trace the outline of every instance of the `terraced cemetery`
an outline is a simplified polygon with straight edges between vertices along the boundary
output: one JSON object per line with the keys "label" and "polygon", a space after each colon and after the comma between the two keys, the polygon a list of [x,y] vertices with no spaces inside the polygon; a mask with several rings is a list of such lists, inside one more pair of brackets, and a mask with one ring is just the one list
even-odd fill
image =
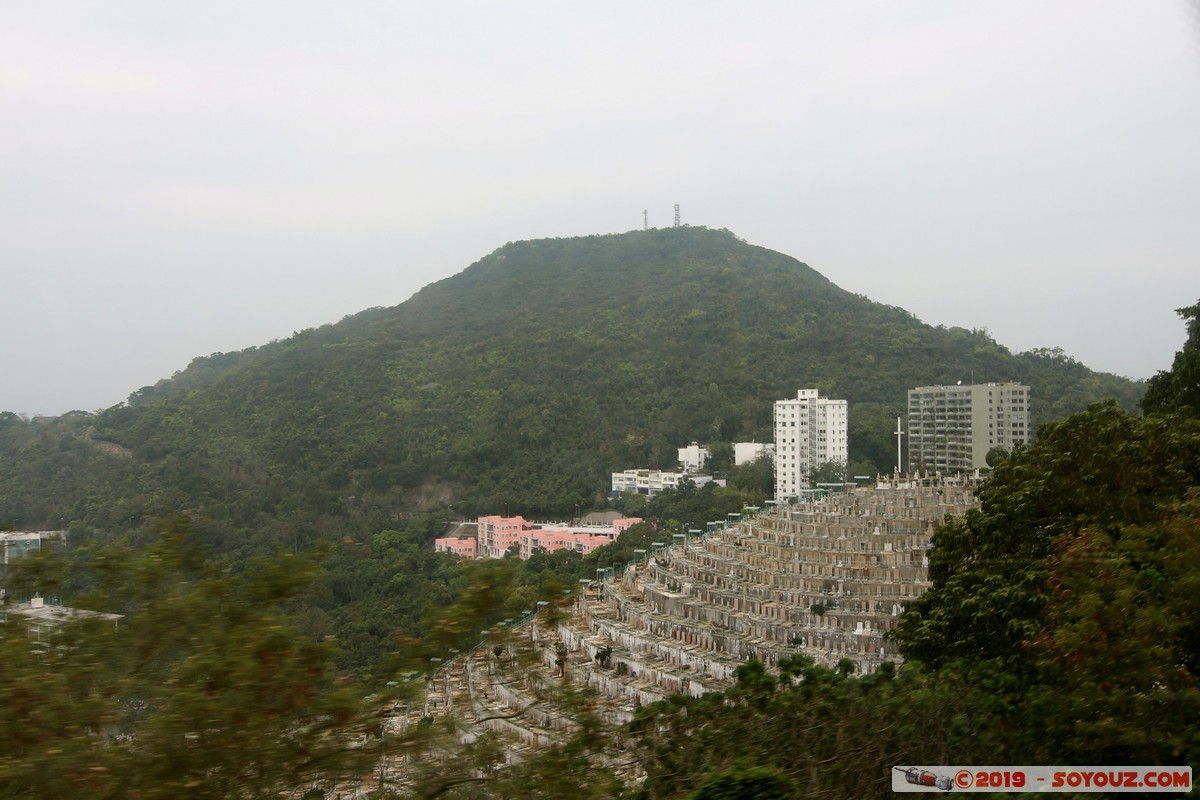
{"label": "terraced cemetery", "polygon": [[[389,715],[389,734],[399,736],[421,724],[451,726],[459,742],[469,742],[490,731],[505,743],[506,759],[519,760],[527,751],[563,740],[579,723],[563,688],[589,688],[592,708],[614,728],[632,720],[638,707],[680,692],[695,696],[733,686],[736,668],[754,658],[771,667],[784,657],[803,655],[831,668],[848,659],[858,673],[874,672],[883,662],[900,660],[885,637],[906,602],[927,589],[927,557],[932,531],[948,515],[960,515],[977,505],[969,482],[952,479],[882,479],[875,486],[745,513],[737,519],[710,524],[708,530],[660,544],[618,574],[601,573],[556,605],[547,605],[525,619],[483,634],[480,645],[434,670],[422,698]],[[382,769],[398,776],[405,770],[402,758]],[[612,756],[619,760],[619,740]]]}

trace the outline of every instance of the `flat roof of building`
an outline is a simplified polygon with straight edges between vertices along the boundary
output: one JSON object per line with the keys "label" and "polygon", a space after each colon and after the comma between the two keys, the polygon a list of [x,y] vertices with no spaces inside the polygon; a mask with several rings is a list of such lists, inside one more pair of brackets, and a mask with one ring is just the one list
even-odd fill
{"label": "flat roof of building", "polygon": [[124,615],[87,610],[51,604],[22,603],[1,608],[0,613],[7,614],[51,625],[62,625],[70,622],[88,619],[94,619],[102,621],[117,621]]}

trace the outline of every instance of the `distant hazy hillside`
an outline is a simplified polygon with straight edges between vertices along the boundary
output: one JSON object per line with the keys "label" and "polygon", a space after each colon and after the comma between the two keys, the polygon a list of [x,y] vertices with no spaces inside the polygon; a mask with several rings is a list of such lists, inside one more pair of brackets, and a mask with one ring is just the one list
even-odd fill
{"label": "distant hazy hillside", "polygon": [[904,410],[907,388],[934,382],[1019,380],[1032,384],[1035,424],[1057,418],[1109,395],[1132,409],[1142,386],[1091,370],[1052,352],[1014,354],[981,332],[929,327],[907,312],[846,292],[791,257],[744,243],[728,232],[691,227],[615,235],[511,243],[396,307],[376,309],[248,351],[199,358],[172,380],[134,393],[128,406],[36,428],[9,415],[0,420],[0,519],[47,526],[72,518],[103,527],[179,509],[245,533],[300,528],[308,535],[383,528],[399,512],[437,502],[452,503],[458,514],[487,509],[549,514],[589,504],[606,490],[610,470],[632,466],[672,466],[676,448],[694,440],[770,439],[771,403],[809,385],[850,402],[851,457],[872,460],[884,469],[894,462],[894,418]]}

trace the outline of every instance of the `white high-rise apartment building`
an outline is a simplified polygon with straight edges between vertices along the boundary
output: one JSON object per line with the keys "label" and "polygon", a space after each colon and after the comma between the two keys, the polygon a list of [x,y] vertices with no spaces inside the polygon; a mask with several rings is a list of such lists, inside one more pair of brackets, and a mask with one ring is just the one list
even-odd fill
{"label": "white high-rise apartment building", "polygon": [[817,389],[800,389],[795,399],[775,401],[775,448],[776,499],[782,500],[799,494],[810,487],[810,473],[825,462],[847,462],[847,400],[833,400],[819,397]]}
{"label": "white high-rise apartment building", "polygon": [[1031,440],[1029,400],[1031,387],[1015,383],[989,383],[977,385],[935,386],[921,387],[908,391],[908,464],[910,472],[940,472],[944,474],[967,472],[986,467],[987,452],[998,446],[1009,452],[1018,444],[1028,444]]}

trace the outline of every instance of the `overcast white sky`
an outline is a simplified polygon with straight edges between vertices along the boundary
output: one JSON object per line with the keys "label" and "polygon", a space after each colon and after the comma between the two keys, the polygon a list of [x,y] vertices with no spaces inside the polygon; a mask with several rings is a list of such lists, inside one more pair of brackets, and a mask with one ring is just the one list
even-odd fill
{"label": "overcast white sky", "polygon": [[721,228],[804,261],[846,289],[907,309],[928,323],[985,328],[1012,350],[1058,346],[1093,368],[1141,378],[1168,367],[1185,334],[1174,309],[1200,300],[1200,17],[1195,0],[1004,2],[413,2],[0,0],[0,410],[50,414],[105,408],[206,354],[259,345],[373,306],[399,304],[426,284],[450,276],[509,240],[623,231],[671,223],[676,202],[686,223]]}

